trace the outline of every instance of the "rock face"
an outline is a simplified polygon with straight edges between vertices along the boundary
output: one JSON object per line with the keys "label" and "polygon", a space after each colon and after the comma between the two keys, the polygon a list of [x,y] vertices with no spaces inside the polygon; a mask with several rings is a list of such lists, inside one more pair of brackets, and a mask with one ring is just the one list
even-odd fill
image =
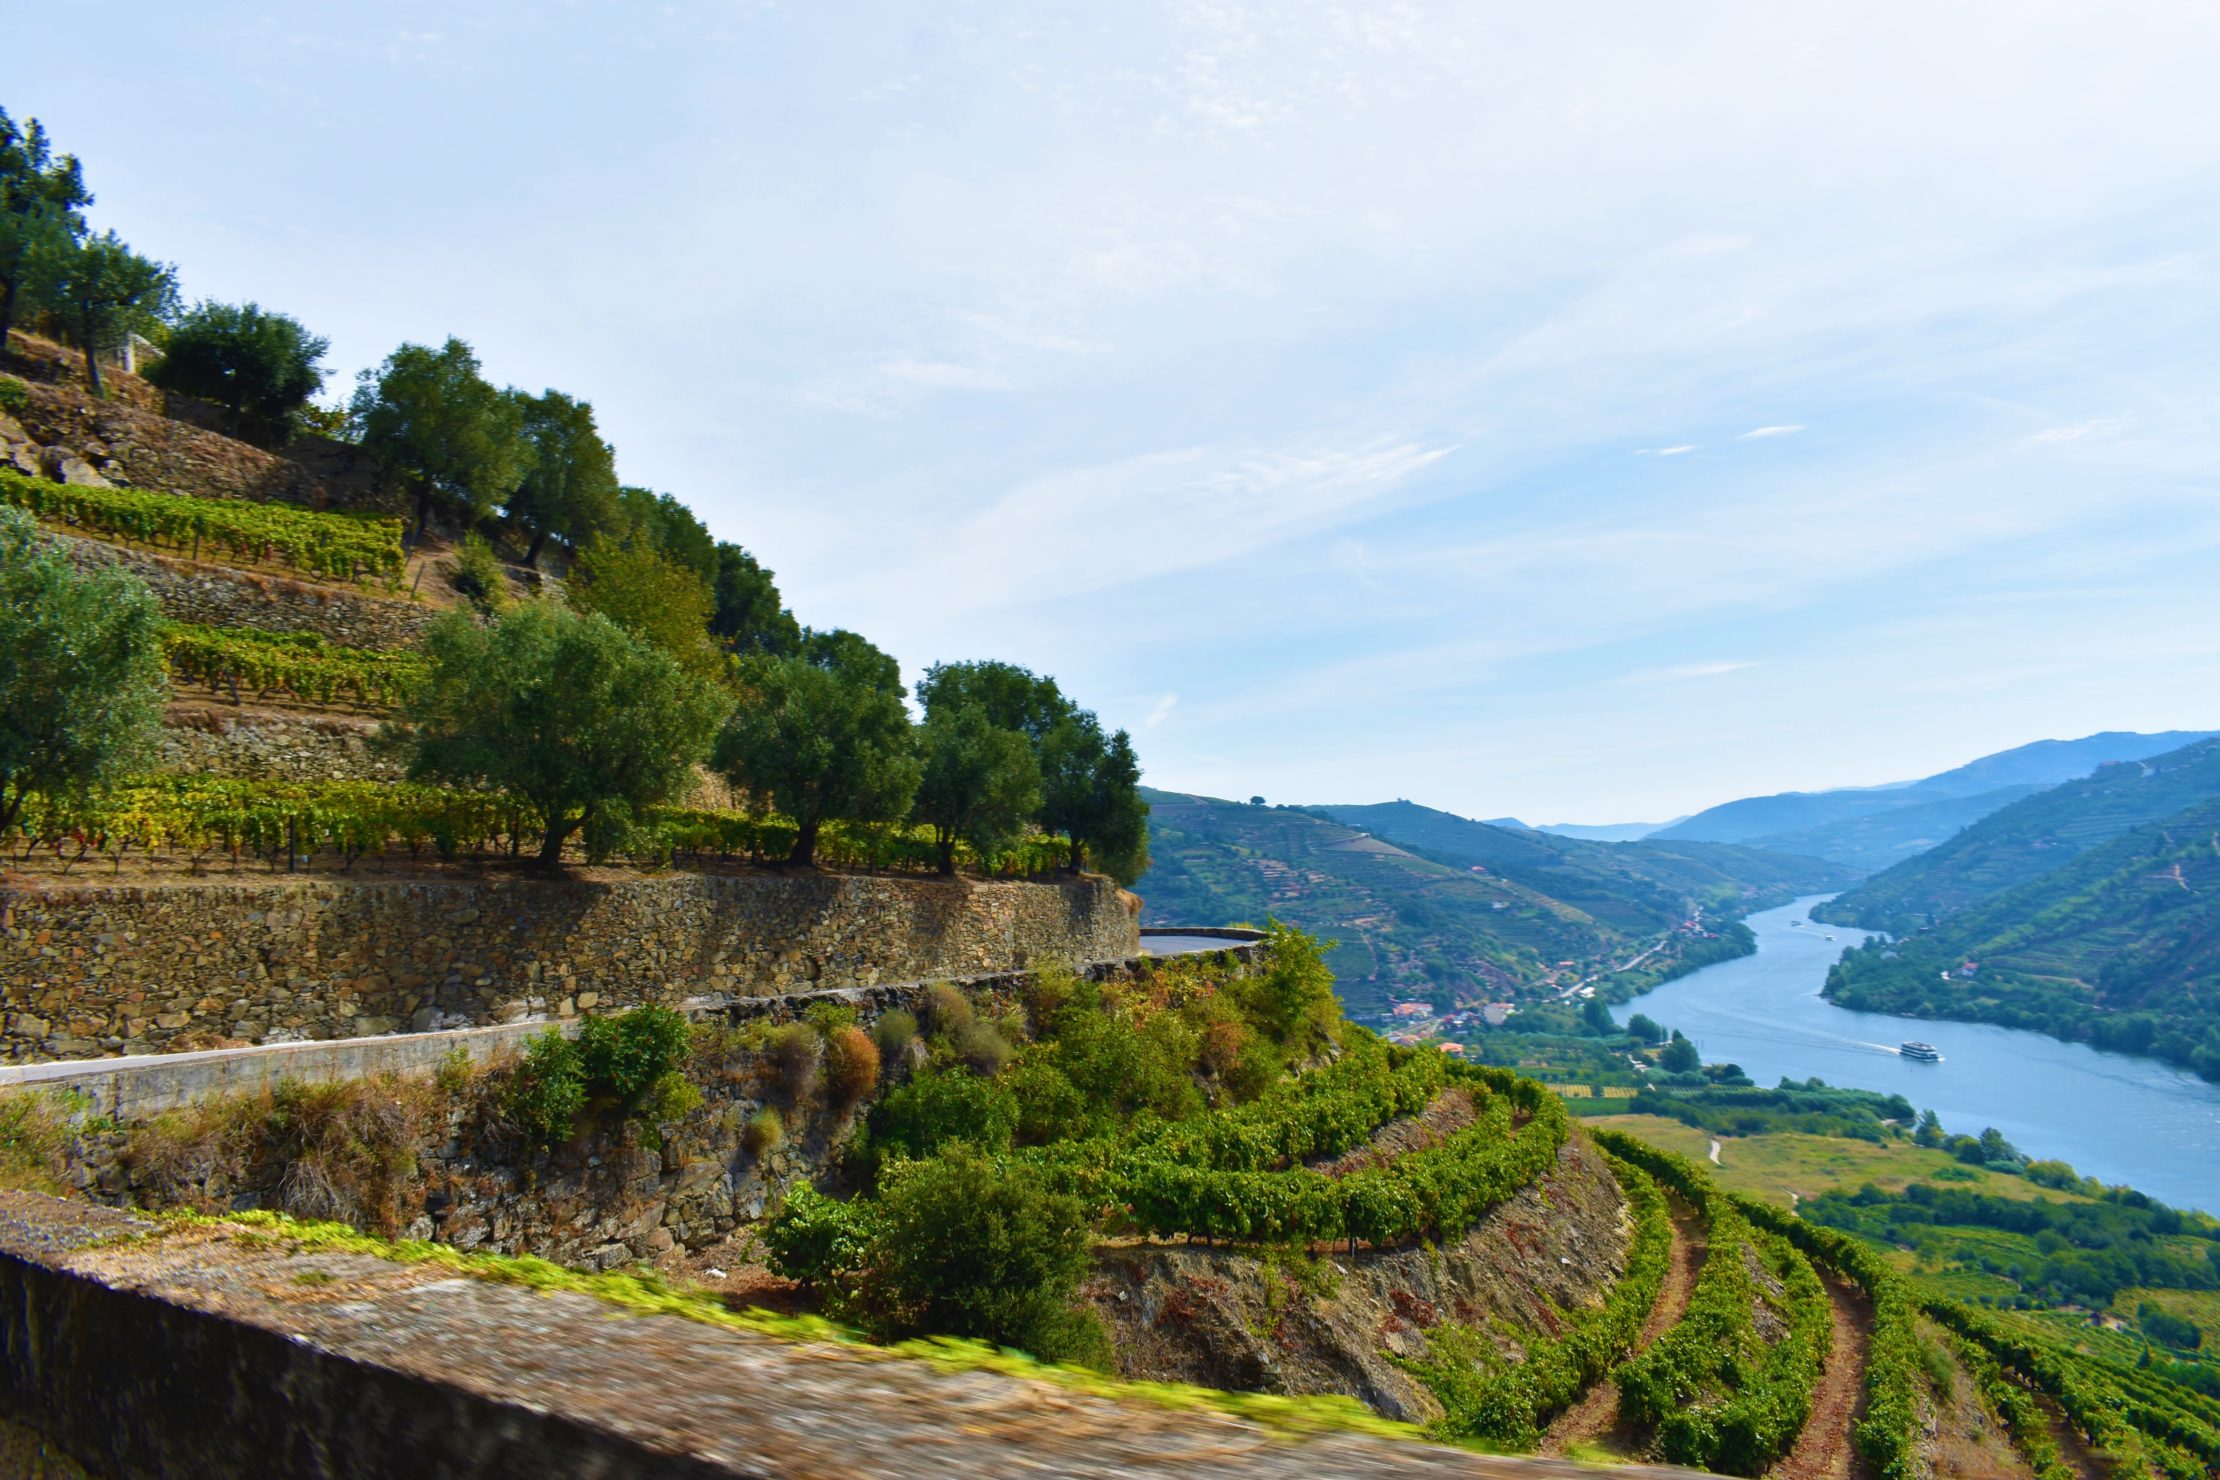
{"label": "rock face", "polygon": [[323,877],[299,883],[220,878],[170,886],[0,889],[0,1056],[17,1061],[160,1051],[167,1048],[328,1038],[490,1023],[705,997],[752,997],[817,988],[1005,971],[1048,960],[1103,961],[1138,954],[1138,929],[1123,892],[1104,878],[1039,883],[756,872],[735,874],[410,880]]}
{"label": "rock face", "polygon": [[1321,1253],[1308,1271],[1293,1271],[1241,1254],[1188,1244],[1115,1248],[1103,1254],[1085,1296],[1110,1325],[1123,1376],[1283,1394],[1349,1393],[1386,1416],[1422,1423],[1440,1417],[1441,1409],[1427,1388],[1393,1361],[1425,1354],[1424,1329],[1443,1322],[1554,1331],[1564,1312],[1600,1304],[1623,1270],[1633,1230],[1620,1187],[1595,1147],[1576,1135],[1564,1145],[1556,1171],[1492,1212],[1462,1239],[1443,1248]]}
{"label": "rock face", "polygon": [[223,707],[172,708],[160,736],[160,770],[177,773],[277,780],[398,780],[406,769],[400,757],[375,752],[369,743],[377,721],[346,716],[227,712]]}

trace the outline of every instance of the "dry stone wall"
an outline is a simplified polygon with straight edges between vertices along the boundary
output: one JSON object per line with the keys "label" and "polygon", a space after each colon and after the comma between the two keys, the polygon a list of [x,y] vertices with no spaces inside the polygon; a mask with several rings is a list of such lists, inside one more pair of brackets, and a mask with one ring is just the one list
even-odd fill
{"label": "dry stone wall", "polygon": [[415,645],[441,610],[431,604],[347,591],[65,535],[60,537],[74,563],[83,569],[119,564],[149,584],[165,614],[175,620],[215,626],[316,633],[333,642],[360,648],[389,649]]}
{"label": "dry stone wall", "polygon": [[668,875],[474,880],[330,879],[153,886],[98,885],[0,890],[0,1058],[19,1061],[364,1035],[564,1016],[643,1003],[730,998],[1010,970],[1052,959],[1087,961],[1130,957],[1138,952],[1137,901],[1106,880],[1087,878],[1053,884],[831,875],[673,873]]}
{"label": "dry stone wall", "polygon": [[171,710],[161,734],[159,769],[176,773],[290,781],[400,779],[406,764],[396,755],[378,753],[369,742],[377,723],[367,719],[329,715],[284,715],[262,712],[230,714],[218,707]]}

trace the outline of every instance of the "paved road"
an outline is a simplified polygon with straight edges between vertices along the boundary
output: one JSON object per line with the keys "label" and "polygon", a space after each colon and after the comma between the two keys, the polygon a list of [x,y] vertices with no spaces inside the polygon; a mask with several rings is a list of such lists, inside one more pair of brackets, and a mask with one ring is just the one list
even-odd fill
{"label": "paved road", "polygon": [[1222,950],[1249,943],[1243,940],[1222,937],[1180,934],[1143,935],[1140,943],[1143,954],[1154,956],[1169,956]]}

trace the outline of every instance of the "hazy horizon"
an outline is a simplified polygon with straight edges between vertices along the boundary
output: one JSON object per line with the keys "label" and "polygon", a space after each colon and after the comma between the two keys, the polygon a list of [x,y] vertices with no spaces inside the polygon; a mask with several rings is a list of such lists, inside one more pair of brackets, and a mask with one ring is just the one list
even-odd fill
{"label": "hazy horizon", "polygon": [[1136,738],[1151,786],[1220,796],[1408,798],[1466,816],[1602,823],[1671,818],[1745,794],[1882,784],[2046,737],[2220,724],[2215,429],[2220,14],[2185,6],[1572,6],[1142,4],[1099,15],[988,2],[927,21],[894,6],[386,7],[342,12],[221,4],[37,9],[9,21],[24,73],[0,100],[85,160],[95,224],[178,266],[187,296],[259,300],[332,337],[335,394],[402,340],[469,339],[493,379],[590,398],[627,480],[675,493],[772,567],[802,620],[866,632],[904,663],[998,656],[1040,668]]}

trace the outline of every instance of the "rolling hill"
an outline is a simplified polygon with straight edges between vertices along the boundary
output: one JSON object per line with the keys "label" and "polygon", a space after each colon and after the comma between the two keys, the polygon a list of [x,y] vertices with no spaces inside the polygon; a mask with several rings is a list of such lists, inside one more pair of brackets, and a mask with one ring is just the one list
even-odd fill
{"label": "rolling hill", "polygon": [[1964,827],[2043,788],[2085,777],[2102,765],[2149,758],[2210,737],[2216,732],[2105,732],[2070,741],[2045,740],[1999,752],[1919,780],[1882,787],[1787,793],[1739,799],[1708,809],[1649,835],[1646,841],[1700,841],[1741,843],[1773,851],[1810,854],[1870,870],[1882,869],[1934,846]]}
{"label": "rolling hill", "polygon": [[[2220,1076],[2220,882],[2220,793],[2161,820],[2114,832],[2108,841],[2092,842],[2089,832],[2051,830],[2037,876],[1963,903],[1932,926],[1896,941],[1878,939],[1846,955],[1831,974],[1825,993],[1844,1007],[2001,1023],[2133,1053],[2150,1053],[2219,1080]],[[1945,873],[1943,883],[1990,886],[2023,872],[2036,834],[2015,827],[1994,854],[1999,869]],[[2206,743],[2184,751],[2173,775],[2220,773],[2220,744]],[[2047,814],[2062,826],[2079,817],[2090,829],[2110,829],[2122,813],[2099,806]],[[2158,776],[2139,778],[2138,797],[2166,790]],[[2136,767],[2116,765],[2081,785],[2088,787]],[[2120,790],[2107,787],[2095,801],[2116,804]]]}
{"label": "rolling hill", "polygon": [[1391,998],[1425,998],[1445,1007],[1486,997],[1520,998],[1619,967],[1665,942],[1642,966],[1662,973],[1691,953],[1718,952],[1721,942],[1674,933],[1695,903],[1739,913],[1742,905],[1843,883],[1842,871],[1812,860],[1763,860],[1763,881],[1746,885],[1729,874],[1731,865],[1761,863],[1746,850],[1695,850],[1610,866],[1628,848],[1576,842],[1462,823],[1490,841],[1496,863],[1444,860],[1312,810],[1261,806],[1150,790],[1153,865],[1137,886],[1150,924],[1283,920],[1340,941],[1331,961],[1351,1012],[1379,1013]]}
{"label": "rolling hill", "polygon": [[1999,897],[2055,871],[2124,834],[2220,796],[2220,741],[2203,740],[2146,760],[2109,764],[2087,777],[2029,794],[1977,821],[1931,850],[1893,866],[1814,912],[1822,919],[1901,934]]}

